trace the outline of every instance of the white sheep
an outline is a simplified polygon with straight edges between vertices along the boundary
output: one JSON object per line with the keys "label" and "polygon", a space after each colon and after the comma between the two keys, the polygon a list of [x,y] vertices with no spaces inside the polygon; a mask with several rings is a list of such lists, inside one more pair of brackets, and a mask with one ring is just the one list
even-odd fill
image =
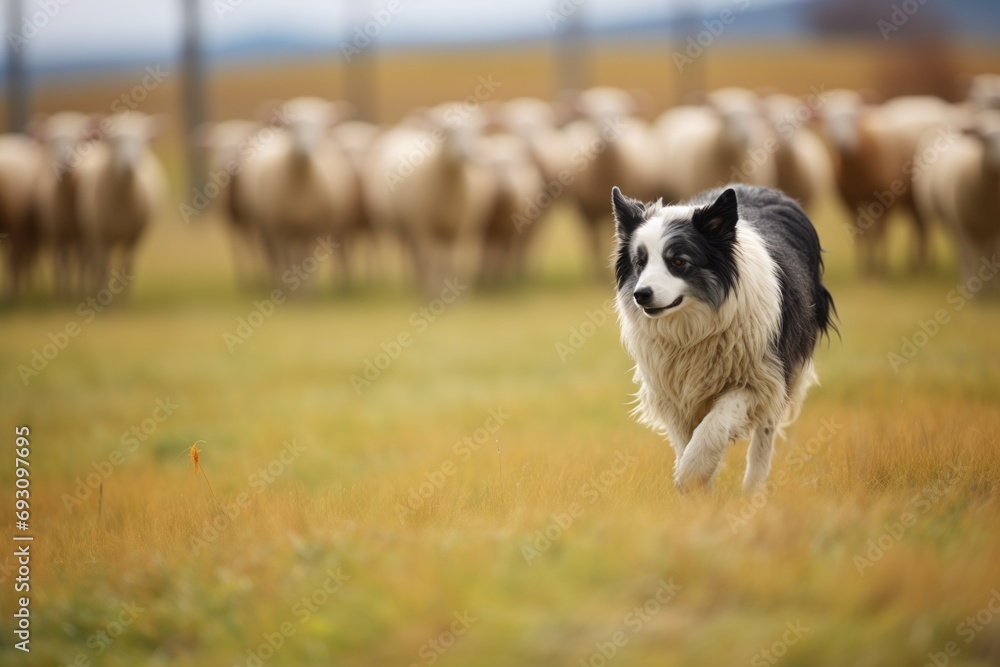
{"label": "white sheep", "polygon": [[356,120],[347,120],[337,124],[330,129],[329,134],[344,150],[353,163],[360,167],[363,163],[370,149],[382,131],[379,126],[368,122]]}
{"label": "white sheep", "polygon": [[827,92],[827,98],[820,111],[825,132],[833,150],[837,188],[853,222],[848,232],[859,249],[863,270],[870,274],[883,271],[886,263],[885,230],[889,212],[899,208],[913,225],[914,243],[911,265],[915,271],[928,264],[928,225],[913,199],[914,156],[918,143],[925,132],[943,128],[954,122],[954,110],[939,98],[926,96],[899,97],[880,105],[870,105],[857,93],[846,89]]}
{"label": "white sheep", "polygon": [[42,155],[38,144],[30,138],[19,134],[0,135],[0,246],[6,261],[6,275],[5,294],[8,299],[16,298],[30,278],[30,273],[37,255],[39,235],[33,204],[33,189],[42,165]]}
{"label": "white sheep", "polygon": [[977,109],[995,109],[1000,110],[1000,74],[994,74],[986,73],[973,76],[969,84],[968,101]]}
{"label": "white sheep", "polygon": [[220,187],[214,202],[227,227],[232,244],[233,260],[238,285],[251,286],[257,273],[255,267],[262,262],[263,246],[242,192],[246,185],[244,171],[248,162],[253,160],[259,151],[263,141],[258,135],[262,128],[259,122],[242,119],[232,119],[203,125],[197,133],[197,144],[210,152],[210,172],[221,176],[213,180]]}
{"label": "white sheep", "polygon": [[357,213],[352,229],[345,233],[349,240],[349,247],[357,249],[359,240],[364,239],[368,240],[367,255],[367,273],[372,276],[380,265],[378,249],[386,240],[377,233],[385,226],[376,224],[373,219],[378,213],[370,208],[369,199],[364,192],[363,170],[370,151],[383,130],[378,125],[358,120],[348,120],[337,124],[329,131],[330,138],[341,147],[351,164],[355,191],[358,193],[357,202]]}
{"label": "white sheep", "polygon": [[918,205],[928,218],[936,217],[942,220],[955,237],[964,278],[969,279],[974,276],[984,260],[995,262],[1000,240],[1000,110],[988,109],[977,114],[971,126],[961,135],[949,142],[936,132],[926,133],[917,149],[917,156],[927,156],[922,163],[923,170],[914,181]]}
{"label": "white sheep", "polygon": [[528,144],[520,136],[508,133],[495,133],[478,139],[477,159],[492,166],[495,172],[497,190],[492,209],[483,231],[480,276],[483,283],[493,283],[517,277],[522,273],[529,244],[537,229],[533,215],[534,211],[543,207],[550,200],[543,197],[544,185],[542,173],[532,157]]}
{"label": "white sheep", "polygon": [[723,183],[740,182],[773,187],[777,185],[775,157],[776,141],[770,128],[761,116],[760,101],[754,92],[745,89],[729,88],[714,91],[707,96],[705,104],[675,107],[661,114],[654,126],[660,150],[664,157],[663,188],[666,198],[674,200],[684,199]]}
{"label": "white sheep", "polygon": [[78,168],[78,218],[86,254],[93,268],[91,289],[95,291],[106,287],[113,253],[119,248],[122,252],[122,274],[130,276],[137,244],[153,218],[157,215],[166,187],[165,173],[159,160],[148,147],[149,141],[159,133],[163,119],[133,111],[123,115],[109,116],[102,120],[99,126],[100,139],[82,160]]}
{"label": "white sheep", "polygon": [[251,216],[266,248],[274,282],[278,284],[289,271],[302,263],[314,245],[329,237],[335,243],[349,279],[345,246],[348,233],[356,224],[360,199],[349,158],[341,147],[327,135],[329,127],[339,119],[340,113],[336,104],[318,98],[304,97],[289,100],[275,110],[272,125],[278,125],[271,140],[263,143],[252,160],[246,161],[243,180],[247,186],[239,191],[242,204]]}
{"label": "white sheep", "polygon": [[[554,104],[537,98],[523,97],[508,100],[497,107],[494,113],[495,121],[503,130],[519,136],[526,142],[531,155],[541,171],[546,184],[552,184],[568,180],[565,175],[571,173],[573,148],[567,136],[561,129],[566,113]],[[572,190],[572,183],[563,183],[562,193],[569,194]]]}
{"label": "white sheep", "polygon": [[815,111],[798,97],[782,94],[773,94],[763,98],[763,107],[766,118],[771,125],[776,143],[774,153],[777,187],[801,203],[807,210],[823,195],[833,189],[833,169],[829,153],[821,138],[807,126]]}
{"label": "white sheep", "polygon": [[[81,229],[78,218],[78,164],[95,147],[91,141],[94,119],[88,115],[71,111],[63,111],[35,120],[35,134],[45,148],[46,165],[40,170],[34,193],[35,205],[43,244],[52,252],[55,296],[64,298],[83,288],[86,266]],[[78,277],[74,289],[74,273]]]}
{"label": "white sheep", "polygon": [[574,147],[569,135],[562,126],[568,118],[569,110],[565,105],[554,103],[531,97],[518,97],[497,105],[493,113],[493,121],[504,132],[516,135],[524,141],[531,157],[539,170],[543,181],[544,192],[536,207],[529,206],[519,214],[518,225],[529,234],[535,232],[524,228],[525,223],[535,228],[555,208],[563,203],[577,209],[579,180],[574,159]]}
{"label": "white sheep", "polygon": [[635,116],[641,106],[632,93],[613,88],[600,87],[587,90],[574,97],[570,104],[579,117],[566,124],[563,129],[571,144],[570,171],[573,178],[572,190],[586,227],[596,275],[603,280],[607,264],[610,216],[606,193],[616,184],[644,200],[656,200],[663,194],[660,184],[662,170],[661,153],[648,124]]}
{"label": "white sheep", "polygon": [[377,141],[364,168],[365,190],[373,210],[378,211],[376,220],[398,236],[412,255],[418,286],[428,294],[439,292],[445,280],[467,274],[469,268],[461,266],[464,252],[472,245],[479,245],[495,197],[496,183],[494,169],[489,165],[475,160],[476,142],[484,123],[481,113],[459,104],[445,104],[413,113],[399,125],[385,132]]}

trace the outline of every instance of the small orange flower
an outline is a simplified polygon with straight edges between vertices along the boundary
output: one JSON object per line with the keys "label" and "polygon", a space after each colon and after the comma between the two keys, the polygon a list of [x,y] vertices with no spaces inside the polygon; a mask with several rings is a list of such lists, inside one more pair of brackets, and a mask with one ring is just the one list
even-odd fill
{"label": "small orange flower", "polygon": [[204,440],[199,440],[192,444],[188,451],[190,460],[193,466],[195,477],[199,472],[201,472],[209,488],[220,507],[222,507],[222,504],[215,492],[204,468],[200,467],[200,451],[198,448],[198,443],[204,443]]}
{"label": "small orange flower", "polygon": [[197,446],[197,441],[189,449],[189,456],[190,460],[193,465],[194,475],[197,475],[199,471],[200,456],[200,452]]}

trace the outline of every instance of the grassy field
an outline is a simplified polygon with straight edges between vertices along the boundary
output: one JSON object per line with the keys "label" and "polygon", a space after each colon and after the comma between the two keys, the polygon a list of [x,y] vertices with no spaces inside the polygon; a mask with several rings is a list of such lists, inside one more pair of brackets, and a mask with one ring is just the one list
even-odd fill
{"label": "grassy field", "polygon": [[[3,503],[13,503],[15,425],[31,426],[31,654],[13,650],[12,604],[4,603],[0,663],[7,665],[772,665],[994,665],[1000,663],[1000,450],[1000,302],[981,293],[958,306],[955,271],[939,241],[939,267],[933,276],[864,282],[854,277],[850,247],[833,208],[819,217],[843,338],[821,346],[816,359],[822,381],[779,451],[768,492],[746,499],[739,492],[746,443],[733,447],[713,493],[680,498],[671,484],[671,447],[629,419],[630,367],[612,317],[602,310],[612,288],[587,282],[574,221],[558,215],[542,233],[529,284],[485,295],[464,289],[452,305],[419,299],[395,282],[336,294],[326,277],[280,304],[239,344],[227,338],[266,296],[241,294],[233,288],[224,239],[217,226],[160,225],[143,248],[133,295],[91,318],[41,298],[0,314],[0,432],[8,446],[1,469]],[[17,372],[71,321],[81,329],[26,385]],[[3,522],[3,600],[12,600],[16,568],[12,519]],[[194,475],[185,449],[200,439],[203,474]],[[916,333],[943,308],[948,320],[926,339]]]}

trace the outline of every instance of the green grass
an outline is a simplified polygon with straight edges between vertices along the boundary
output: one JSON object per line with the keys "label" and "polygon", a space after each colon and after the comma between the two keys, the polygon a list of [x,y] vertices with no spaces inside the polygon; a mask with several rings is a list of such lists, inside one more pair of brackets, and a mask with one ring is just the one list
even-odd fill
{"label": "green grass", "polygon": [[[426,303],[394,281],[337,294],[323,275],[315,289],[286,303],[231,354],[222,339],[262,296],[239,294],[232,287],[224,240],[216,228],[158,227],[144,247],[133,297],[99,315],[26,387],[15,370],[78,314],[41,298],[1,314],[0,430],[12,445],[15,424],[32,427],[32,653],[13,651],[11,605],[4,606],[0,660],[4,665],[96,664],[244,665],[268,636],[282,644],[266,665],[599,665],[617,638],[613,663],[624,665],[770,665],[761,651],[775,649],[782,665],[922,665],[953,641],[960,652],[949,665],[991,665],[1000,660],[1000,622],[986,606],[1000,582],[998,427],[1000,423],[1000,303],[983,294],[956,312],[946,297],[958,281],[940,238],[934,275],[911,279],[899,271],[880,283],[857,280],[838,212],[828,207],[819,217],[843,336],[819,347],[816,363],[821,380],[777,455],[769,494],[747,500],[739,492],[745,444],[734,447],[712,493],[679,498],[671,483],[672,449],[629,418],[630,367],[612,317],[563,360],[558,351],[611,295],[610,288],[585,282],[581,242],[564,216],[542,232],[529,284],[491,293],[468,293],[420,333],[409,317]],[[887,358],[941,307],[952,318],[897,374]],[[414,341],[358,396],[350,379],[404,330]],[[200,475],[195,478],[184,450],[203,439],[202,463],[231,517],[220,510]],[[107,471],[99,515],[97,493],[66,503],[97,469]],[[132,602],[142,609],[109,646],[102,638]],[[5,502],[12,502],[13,454],[10,447],[2,471]],[[959,625],[978,612],[991,620],[971,635]],[[152,421],[157,399],[177,405],[161,424]],[[781,644],[788,623],[809,629],[792,645]],[[468,611],[467,630],[451,638],[452,622]],[[485,429],[492,409],[504,422],[487,438]],[[5,520],[1,539],[11,546],[12,525]],[[422,501],[399,519],[413,493]],[[429,641],[453,644],[439,655]],[[1,584],[10,600],[13,574]],[[135,425],[144,439],[124,436]],[[662,581],[680,588],[665,596]],[[15,564],[7,547],[1,564]]]}

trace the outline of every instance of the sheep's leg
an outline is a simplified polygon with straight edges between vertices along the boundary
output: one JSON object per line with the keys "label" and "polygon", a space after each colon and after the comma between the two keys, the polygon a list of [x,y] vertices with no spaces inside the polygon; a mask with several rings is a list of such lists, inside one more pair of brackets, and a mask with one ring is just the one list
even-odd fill
{"label": "sheep's leg", "polygon": [[75,270],[74,252],[71,245],[64,243],[57,243],[53,249],[53,265],[54,289],[56,298],[62,300],[70,300],[73,295],[73,277]]}
{"label": "sheep's leg", "polygon": [[430,261],[425,257],[421,256],[414,256],[416,284],[421,293],[426,295],[432,292],[431,284],[433,281],[430,265]]}
{"label": "sheep's leg", "polygon": [[9,245],[6,249],[6,260],[5,264],[6,276],[4,287],[4,293],[6,301],[13,301],[17,295],[17,278],[16,259],[14,250]]}
{"label": "sheep's leg", "polygon": [[368,283],[380,277],[380,268],[387,264],[383,261],[392,244],[380,234],[374,230],[368,230],[363,235],[365,241],[364,246],[365,252],[361,256],[365,260],[362,264],[364,273],[364,278]]}
{"label": "sheep's leg", "polygon": [[974,275],[977,262],[977,254],[973,244],[963,234],[955,234],[957,244],[959,266],[963,282],[967,281]]}
{"label": "sheep's leg", "polygon": [[501,264],[500,268],[501,280],[511,282],[517,278],[520,261],[520,249],[517,237],[510,237],[501,247]]}
{"label": "sheep's leg", "polygon": [[431,259],[430,255],[429,242],[421,236],[416,236],[410,239],[409,248],[409,253],[412,258],[416,285],[422,292],[427,293],[431,281],[430,270]]}
{"label": "sheep's leg", "polygon": [[481,261],[479,282],[484,285],[492,285],[498,282],[500,277],[501,272],[499,269],[499,252],[496,246],[490,238],[483,242],[481,253]]}
{"label": "sheep's leg", "polygon": [[248,278],[247,285],[248,289],[253,290],[266,284],[267,276],[270,266],[270,257],[267,245],[264,240],[263,234],[256,230],[250,229],[244,233],[244,237],[248,269]]}
{"label": "sheep's leg", "polygon": [[737,389],[720,396],[702,422],[695,428],[690,441],[677,462],[674,479],[678,489],[682,492],[698,487],[710,485],[720,466],[722,458],[729,443],[747,428],[749,419],[748,414],[751,403],[751,393],[745,389]]}
{"label": "sheep's leg", "polygon": [[887,274],[888,260],[886,253],[885,246],[882,242],[882,235],[878,234],[872,240],[872,258],[873,274],[876,276],[884,276]]}
{"label": "sheep's leg", "polygon": [[82,247],[76,246],[71,251],[69,256],[68,277],[68,295],[71,300],[77,300],[85,295],[85,288],[90,269],[89,252]]}
{"label": "sheep's leg", "polygon": [[16,300],[22,292],[28,291],[28,280],[31,263],[31,245],[14,242],[11,247],[10,260],[11,273],[10,271],[10,289],[9,296],[12,300]]}
{"label": "sheep's leg", "polygon": [[286,271],[290,266],[290,259],[292,252],[291,246],[294,242],[287,239],[281,238],[276,238],[274,242],[275,244],[275,257],[272,274],[272,287],[279,288],[282,284],[282,277]]}
{"label": "sheep's leg", "polygon": [[[974,276],[982,283],[984,294],[1000,294],[1000,276],[993,274],[989,267],[991,262],[996,262],[997,253],[1000,248],[1000,239],[995,238],[977,243],[969,264],[967,280]],[[985,268],[990,272],[984,273],[980,272]]]}
{"label": "sheep's leg", "polygon": [[[129,278],[134,275],[132,271],[134,263],[134,253],[132,248],[128,248],[124,253],[121,266],[120,275],[125,277],[125,280],[120,282],[122,286],[119,298],[123,301],[127,301],[132,290],[132,280]],[[109,274],[108,281],[108,286],[110,287],[113,279]]]}
{"label": "sheep's leg", "polygon": [[[863,275],[867,275],[868,271],[867,256],[867,248],[868,240],[865,236],[868,230],[860,227],[857,223],[857,221],[852,219],[847,226],[849,239],[854,247],[854,252],[857,265],[857,270]],[[850,217],[860,204],[854,201],[847,201],[845,198],[846,214]]]}
{"label": "sheep's leg", "polygon": [[870,276],[880,276],[886,274],[887,262],[887,258],[885,255],[885,246],[883,242],[885,238],[886,222],[884,218],[878,220],[866,231],[865,238],[867,253],[867,260],[866,273]]}
{"label": "sheep's leg", "polygon": [[54,294],[57,300],[62,300],[67,298],[69,293],[68,286],[68,252],[66,246],[60,243],[55,243],[52,250],[53,274],[53,286]]}
{"label": "sheep's leg", "polygon": [[106,286],[107,280],[110,248],[101,243],[95,243],[91,253],[92,261],[92,271],[91,276],[92,284],[89,292],[94,295]]}
{"label": "sheep's leg", "polygon": [[336,241],[336,249],[341,269],[343,289],[348,290],[351,288],[353,275],[349,250],[352,245],[350,235],[345,231]]}
{"label": "sheep's leg", "polygon": [[880,231],[883,224],[883,220],[879,220],[866,232],[866,240],[868,256],[867,261],[867,274],[870,276],[878,276],[882,274],[880,256]]}
{"label": "sheep's leg", "polygon": [[[885,212],[883,216],[872,218],[867,226],[861,225],[860,221],[856,221],[854,240],[856,247],[857,258],[859,270],[862,275],[868,277],[876,276],[879,272],[878,251],[878,240],[885,223],[885,217],[889,212]],[[870,210],[872,202],[861,200],[852,200],[848,207],[849,212],[852,216],[854,211],[862,210]]]}
{"label": "sheep's leg", "polygon": [[605,270],[608,258],[604,255],[600,220],[588,220],[588,229],[590,245],[593,263],[593,274],[596,280],[600,281],[604,281],[607,275]]}
{"label": "sheep's leg", "polygon": [[[987,248],[986,258],[995,264],[1000,256],[1000,234],[990,242],[990,244]],[[1000,294],[1000,275],[994,275],[988,282],[989,285],[994,294]]]}
{"label": "sheep's leg", "polygon": [[419,243],[420,249],[419,255],[422,266],[422,275],[421,288],[427,296],[435,296],[439,294],[447,280],[458,276],[459,264],[457,256],[459,249],[459,240],[442,236],[421,239]]}
{"label": "sheep's leg", "polygon": [[253,244],[254,260],[259,270],[254,281],[254,288],[267,286],[272,266],[272,261],[271,244],[267,236],[261,230],[255,230],[251,232],[251,243]]}
{"label": "sheep's leg", "polygon": [[272,287],[276,287],[280,284],[283,267],[282,269],[285,241],[275,234],[262,234],[262,240],[270,271]]}
{"label": "sheep's leg", "polygon": [[76,259],[75,274],[75,286],[72,286],[73,297],[82,298],[86,295],[86,286],[88,278],[88,273],[90,269],[90,253],[88,248],[81,242],[74,246],[75,250],[74,254]]}
{"label": "sheep's leg", "polygon": [[[292,261],[293,266],[298,267],[299,272],[306,276],[306,289],[311,293],[315,293],[318,288],[318,282],[316,275],[322,267],[320,263],[306,262],[307,257],[315,259],[314,250],[316,241],[316,237],[308,237],[302,239],[296,246],[296,253]],[[313,268],[312,272],[306,271]]]}
{"label": "sheep's leg", "polygon": [[437,245],[438,255],[440,259],[439,270],[436,282],[432,287],[431,294],[435,295],[439,294],[443,287],[446,280],[453,278],[457,278],[461,272],[461,268],[459,259],[460,243],[460,239],[439,239]]}
{"label": "sheep's leg", "polygon": [[252,272],[249,263],[248,250],[250,246],[249,240],[240,230],[232,229],[230,235],[230,244],[237,287],[242,290],[246,290],[251,286],[252,280]]}
{"label": "sheep's leg", "polygon": [[315,288],[314,275],[305,271],[306,266],[305,259],[310,253],[311,245],[312,242],[310,237],[292,239],[286,246],[287,252],[284,261],[282,275],[283,277],[289,271],[304,276],[301,288],[304,293],[312,293]]}
{"label": "sheep's leg", "polygon": [[125,277],[125,281],[122,287],[122,295],[125,299],[131,293],[134,273],[133,271],[135,251],[138,239],[134,239],[126,244],[123,250],[122,266],[121,271],[121,275]]}
{"label": "sheep's leg", "polygon": [[911,271],[915,273],[928,269],[930,267],[929,254],[929,225],[926,218],[918,207],[911,205],[909,208],[914,225],[914,253],[911,266]]}
{"label": "sheep's leg", "polygon": [[246,277],[248,289],[253,290],[265,284],[269,267],[269,258],[267,248],[262,235],[258,230],[250,229],[243,232],[243,238],[247,271]]}
{"label": "sheep's leg", "polygon": [[512,241],[511,262],[511,270],[513,278],[518,279],[524,276],[527,257],[528,245],[527,238],[519,237]]}
{"label": "sheep's leg", "polygon": [[875,272],[873,262],[872,239],[863,234],[856,237],[857,251],[857,260],[860,272],[863,276],[871,277]]}

